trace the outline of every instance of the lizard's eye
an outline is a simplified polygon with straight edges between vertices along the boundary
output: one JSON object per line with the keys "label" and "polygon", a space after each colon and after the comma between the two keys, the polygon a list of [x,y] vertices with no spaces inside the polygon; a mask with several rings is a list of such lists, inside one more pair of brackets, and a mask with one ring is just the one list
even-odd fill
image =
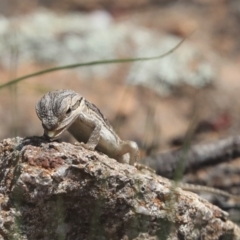
{"label": "lizard's eye", "polygon": [[66,113],[68,116],[71,112],[73,110],[69,107],[66,112]]}
{"label": "lizard's eye", "polygon": [[80,100],[79,100],[72,106],[72,110],[74,110],[78,108],[80,104]]}

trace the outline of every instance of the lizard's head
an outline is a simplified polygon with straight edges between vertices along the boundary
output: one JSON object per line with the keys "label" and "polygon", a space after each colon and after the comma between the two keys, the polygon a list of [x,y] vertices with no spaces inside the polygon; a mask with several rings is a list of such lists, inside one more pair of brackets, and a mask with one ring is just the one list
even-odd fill
{"label": "lizard's head", "polygon": [[47,93],[43,96],[36,105],[36,112],[38,116],[42,123],[44,130],[44,135],[51,139],[55,139],[71,125],[75,120],[78,116],[82,99],[82,96],[70,90],[58,90]]}

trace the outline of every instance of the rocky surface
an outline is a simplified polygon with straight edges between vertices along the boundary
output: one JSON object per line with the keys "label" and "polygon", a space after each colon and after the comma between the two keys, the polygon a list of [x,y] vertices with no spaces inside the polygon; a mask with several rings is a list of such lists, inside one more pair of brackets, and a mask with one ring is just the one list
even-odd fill
{"label": "rocky surface", "polygon": [[166,179],[147,172],[140,172],[135,167],[119,163],[98,152],[89,151],[80,147],[68,143],[48,142],[35,137],[27,139],[16,138],[3,140],[0,144],[0,199],[1,206],[0,233],[1,239],[132,239],[206,239],[240,239],[240,232],[238,227],[228,220],[227,214],[213,205],[190,192],[185,192],[178,188],[174,189],[170,182]]}

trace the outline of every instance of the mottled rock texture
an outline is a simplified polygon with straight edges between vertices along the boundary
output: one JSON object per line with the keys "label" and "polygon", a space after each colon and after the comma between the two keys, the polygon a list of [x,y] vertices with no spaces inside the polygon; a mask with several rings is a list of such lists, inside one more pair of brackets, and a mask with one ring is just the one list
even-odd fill
{"label": "mottled rock texture", "polygon": [[226,213],[191,192],[182,191],[178,188],[174,189],[170,182],[166,179],[147,172],[140,172],[135,167],[118,163],[103,154],[85,149],[68,143],[48,142],[42,139],[33,137],[29,139],[16,138],[3,140],[0,144],[0,203],[1,207],[0,226],[0,239],[67,239],[71,240],[94,239],[125,239],[182,239],[192,240],[197,239],[207,240],[222,239],[240,239],[240,232],[237,226],[228,220]]}

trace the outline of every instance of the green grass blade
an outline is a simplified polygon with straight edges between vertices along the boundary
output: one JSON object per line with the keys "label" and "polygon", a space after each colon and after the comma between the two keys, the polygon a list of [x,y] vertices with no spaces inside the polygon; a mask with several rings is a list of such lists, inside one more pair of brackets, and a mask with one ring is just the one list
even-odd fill
{"label": "green grass blade", "polygon": [[45,74],[56,71],[81,67],[87,66],[91,66],[105,64],[125,63],[130,62],[144,61],[155,60],[162,58],[170,54],[176,50],[188,37],[187,35],[187,37],[182,39],[176,46],[167,52],[161,55],[152,57],[144,57],[134,58],[114,59],[104,60],[92,61],[84,63],[79,63],[67,65],[56,67],[50,68],[40,71],[30,74],[11,80],[1,85],[0,84],[0,89],[7,87],[20,82],[26,79],[40,75]]}

